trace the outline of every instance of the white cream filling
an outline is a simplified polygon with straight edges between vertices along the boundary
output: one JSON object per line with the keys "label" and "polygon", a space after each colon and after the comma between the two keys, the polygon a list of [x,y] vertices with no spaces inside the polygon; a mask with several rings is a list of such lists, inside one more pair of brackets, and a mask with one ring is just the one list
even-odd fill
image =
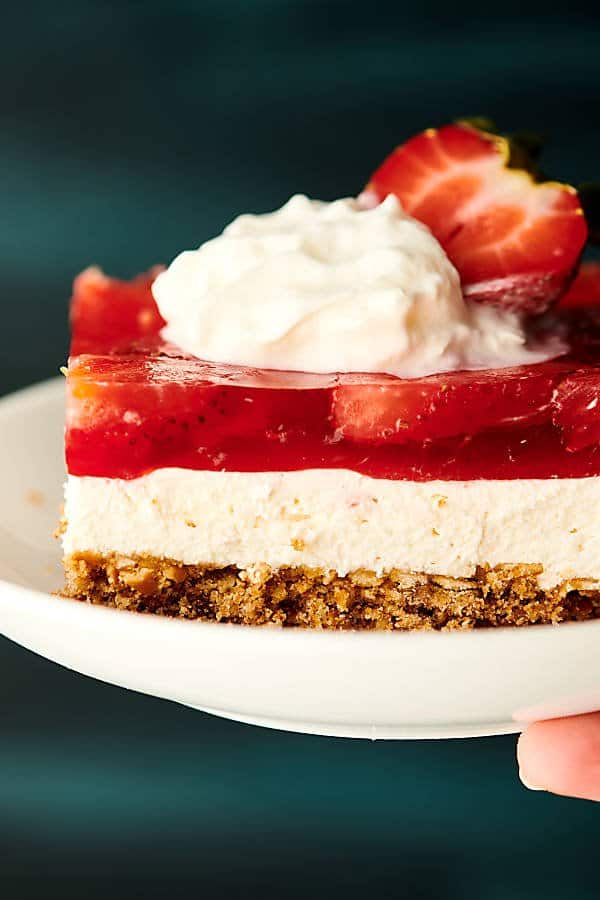
{"label": "white cream filling", "polygon": [[134,480],[68,476],[66,490],[64,554],[80,552],[142,554],[174,559],[186,564],[234,565],[244,569],[263,562],[272,567],[301,565],[335,570],[342,575],[361,567],[379,573],[393,569],[469,578],[478,565],[532,563],[544,566],[539,585],[545,589],[574,578],[600,579],[600,477],[573,479],[450,482],[432,481],[424,483],[373,479],[348,470],[310,470],[290,472],[238,473],[161,469]]}

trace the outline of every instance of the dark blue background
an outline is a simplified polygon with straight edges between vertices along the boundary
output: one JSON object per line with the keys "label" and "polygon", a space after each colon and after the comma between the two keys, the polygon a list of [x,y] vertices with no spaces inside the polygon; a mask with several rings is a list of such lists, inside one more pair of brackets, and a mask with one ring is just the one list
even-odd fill
{"label": "dark blue background", "polygon": [[[546,169],[567,180],[600,178],[600,17],[582,5],[449,3],[329,3],[276,0],[165,2],[42,2],[5,5],[0,15],[0,263],[4,338],[0,349],[0,393],[53,374],[66,355],[66,302],[73,273],[94,261],[117,275],[129,275],[213,235],[238,211],[271,209],[297,190],[328,199],[357,191],[382,156],[411,132],[466,114],[490,114],[508,129],[535,128],[549,135]],[[0,645],[0,886],[5,897],[235,896],[390,896],[468,900],[596,898],[599,890],[595,853],[600,814],[594,806],[525,792],[516,781],[512,737],[468,742],[374,744],[280,734],[229,723],[82,679],[5,642]]]}

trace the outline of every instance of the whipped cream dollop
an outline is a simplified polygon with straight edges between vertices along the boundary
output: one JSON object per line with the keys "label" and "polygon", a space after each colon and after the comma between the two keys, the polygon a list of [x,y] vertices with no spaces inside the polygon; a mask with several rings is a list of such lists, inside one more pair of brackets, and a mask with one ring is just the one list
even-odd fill
{"label": "whipped cream dollop", "polygon": [[240,215],[218,236],[193,251],[182,252],[154,282],[153,293],[166,325],[162,336],[200,359],[264,368],[317,372],[379,372],[410,378],[444,371],[517,365],[548,359],[562,351],[556,344],[529,345],[518,314],[469,302],[463,298],[458,273],[429,229],[406,214],[393,194],[372,209],[351,198],[324,203],[296,194],[278,211],[261,215]]}

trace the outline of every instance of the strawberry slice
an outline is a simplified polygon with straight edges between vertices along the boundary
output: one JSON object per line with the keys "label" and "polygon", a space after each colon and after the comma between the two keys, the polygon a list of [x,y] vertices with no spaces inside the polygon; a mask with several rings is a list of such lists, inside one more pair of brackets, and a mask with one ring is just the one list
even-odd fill
{"label": "strawberry slice", "polygon": [[554,424],[562,430],[563,442],[567,450],[574,452],[600,443],[600,369],[591,370],[576,372],[562,380],[557,389],[553,400],[554,412],[552,419]]}
{"label": "strawberry slice", "polygon": [[576,277],[567,292],[560,300],[560,309],[567,309],[600,306],[600,262],[588,262],[582,264]]}
{"label": "strawberry slice", "polygon": [[152,283],[162,268],[157,266],[146,274],[140,275],[130,281],[123,281],[107,276],[97,267],[90,267],[79,274],[74,281],[70,315],[73,338],[71,349],[71,355],[89,352],[101,353],[110,352],[133,343],[156,336],[165,324],[159,312],[151,292]]}
{"label": "strawberry slice", "polygon": [[552,395],[561,375],[570,369],[568,364],[557,361],[534,367],[516,367],[499,371],[457,372],[409,380],[395,379],[380,383],[344,384],[336,388],[333,400],[333,417],[340,436],[352,441],[403,444],[412,441],[424,442],[460,435],[472,435],[486,428],[516,427],[550,421]]}
{"label": "strawberry slice", "polygon": [[396,149],[375,172],[365,190],[366,202],[375,198],[380,201],[392,192],[399,198],[406,212],[426,224],[441,244],[460,274],[465,295],[478,302],[490,303],[530,315],[543,313],[567,288],[587,238],[587,228],[577,192],[572,187],[552,182],[536,183],[529,171],[509,167],[510,145],[507,139],[482,131],[465,122],[421,133]]}
{"label": "strawberry slice", "polygon": [[153,354],[145,348],[125,354],[82,354],[70,358],[67,379],[66,456],[70,474],[103,475],[107,477],[134,477],[157,468],[176,465],[204,469],[239,468],[241,459],[251,466],[269,468],[268,453],[284,454],[288,446],[302,446],[308,433],[320,436],[315,442],[318,448],[329,433],[330,391],[325,387],[332,376],[299,376],[299,383],[308,383],[303,391],[291,386],[296,373],[266,373],[241,367],[214,364],[182,356],[171,357],[158,348]]}

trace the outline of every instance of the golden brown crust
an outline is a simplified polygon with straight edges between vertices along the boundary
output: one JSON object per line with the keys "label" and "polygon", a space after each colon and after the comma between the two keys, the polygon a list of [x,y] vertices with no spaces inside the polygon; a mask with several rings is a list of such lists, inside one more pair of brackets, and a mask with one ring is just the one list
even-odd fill
{"label": "golden brown crust", "polygon": [[92,603],[169,616],[255,625],[297,626],[324,629],[432,630],[551,623],[600,617],[600,584],[581,579],[565,582],[551,591],[542,591],[536,582],[542,566],[528,565],[497,566],[493,569],[479,568],[473,577],[461,579],[393,571],[380,576],[362,569],[341,577],[334,572],[300,567],[287,567],[274,570],[264,565],[242,570],[235,567],[184,566],[176,562],[148,557],[127,558],[116,556],[104,557],[79,553],[65,559],[66,596]]}

